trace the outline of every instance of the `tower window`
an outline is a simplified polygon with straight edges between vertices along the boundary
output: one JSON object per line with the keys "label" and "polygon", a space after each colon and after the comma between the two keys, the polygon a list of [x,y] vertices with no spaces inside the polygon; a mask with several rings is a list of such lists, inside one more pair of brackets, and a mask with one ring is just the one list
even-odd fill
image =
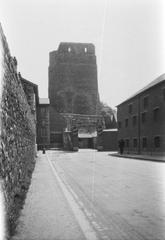
{"label": "tower window", "polygon": [[86,46],[84,50],[85,52],[86,53],[87,53],[87,49]]}
{"label": "tower window", "polygon": [[69,46],[68,51],[69,52],[71,52],[71,48]]}

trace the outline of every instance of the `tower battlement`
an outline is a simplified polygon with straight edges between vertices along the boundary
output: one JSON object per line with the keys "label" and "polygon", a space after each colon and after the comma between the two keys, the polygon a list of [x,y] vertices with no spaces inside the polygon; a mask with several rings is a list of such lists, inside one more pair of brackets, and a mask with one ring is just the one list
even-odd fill
{"label": "tower battlement", "polygon": [[91,54],[95,55],[95,48],[93,44],[91,43],[81,43],[65,42],[61,42],[59,46],[58,51],[60,53],[64,53],[81,54],[85,55],[87,54]]}
{"label": "tower battlement", "polygon": [[50,52],[50,60],[49,65],[50,67],[57,63],[68,63],[73,64],[71,63],[78,64],[96,64],[95,48],[94,45],[91,43],[75,43],[71,42],[69,43],[61,42],[59,46],[57,51],[54,51]]}

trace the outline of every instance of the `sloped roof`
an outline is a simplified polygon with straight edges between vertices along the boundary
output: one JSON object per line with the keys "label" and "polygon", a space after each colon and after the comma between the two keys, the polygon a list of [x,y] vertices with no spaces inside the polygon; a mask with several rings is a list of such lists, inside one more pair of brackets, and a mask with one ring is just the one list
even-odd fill
{"label": "sloped roof", "polygon": [[24,88],[24,84],[25,84],[29,85],[33,87],[35,94],[36,100],[37,106],[39,102],[38,85],[36,84],[35,84],[32,82],[22,77],[20,73],[19,72],[20,75],[23,88]]}
{"label": "sloped roof", "polygon": [[38,85],[33,83],[33,82],[30,81],[26,79],[21,76],[21,81],[28,84],[33,86],[37,88],[38,88]]}
{"label": "sloped roof", "polygon": [[116,106],[118,106],[131,99],[132,98],[133,98],[138,95],[142,93],[150,88],[151,88],[156,85],[164,81],[165,81],[165,73],[161,75],[157,78],[151,82],[143,88],[141,89],[133,95],[121,103]]}
{"label": "sloped roof", "polygon": [[49,98],[39,98],[39,104],[50,104]]}

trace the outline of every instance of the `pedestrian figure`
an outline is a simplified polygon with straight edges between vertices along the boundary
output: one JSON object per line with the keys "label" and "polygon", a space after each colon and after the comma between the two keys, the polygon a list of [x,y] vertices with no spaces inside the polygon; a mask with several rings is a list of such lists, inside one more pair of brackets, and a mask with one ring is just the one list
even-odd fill
{"label": "pedestrian figure", "polygon": [[124,140],[122,138],[120,141],[119,139],[119,144],[120,154],[123,154],[124,148]]}
{"label": "pedestrian figure", "polygon": [[43,150],[42,153],[45,154],[45,146],[43,146]]}

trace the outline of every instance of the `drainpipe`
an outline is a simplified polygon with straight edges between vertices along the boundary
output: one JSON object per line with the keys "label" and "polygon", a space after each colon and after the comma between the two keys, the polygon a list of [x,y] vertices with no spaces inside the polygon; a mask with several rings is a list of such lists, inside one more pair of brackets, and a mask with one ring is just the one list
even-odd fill
{"label": "drainpipe", "polygon": [[141,152],[141,144],[140,140],[141,136],[141,124],[140,109],[140,95],[138,95],[138,154],[142,153]]}

